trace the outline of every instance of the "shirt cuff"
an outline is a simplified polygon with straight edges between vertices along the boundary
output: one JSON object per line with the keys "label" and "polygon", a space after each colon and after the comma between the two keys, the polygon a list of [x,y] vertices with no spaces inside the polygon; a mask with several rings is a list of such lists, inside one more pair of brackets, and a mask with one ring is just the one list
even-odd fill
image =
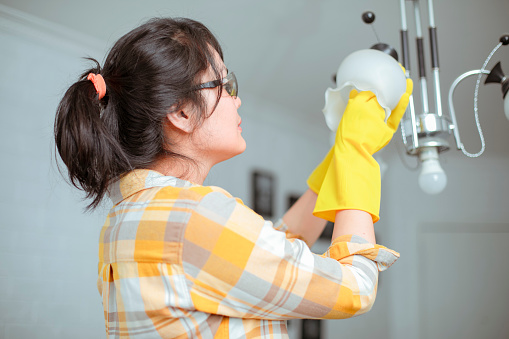
{"label": "shirt cuff", "polygon": [[384,246],[376,244],[375,245],[369,242],[365,239],[356,235],[344,235],[334,239],[331,245],[324,255],[339,261],[340,260],[353,255],[361,255],[375,262],[377,265],[379,271],[384,271],[389,267],[400,257],[399,253]]}

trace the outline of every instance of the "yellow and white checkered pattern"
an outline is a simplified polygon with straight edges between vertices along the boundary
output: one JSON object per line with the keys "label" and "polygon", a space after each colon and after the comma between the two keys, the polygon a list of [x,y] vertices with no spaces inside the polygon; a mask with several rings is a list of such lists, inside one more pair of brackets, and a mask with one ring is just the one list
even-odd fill
{"label": "yellow and white checkered pattern", "polygon": [[100,234],[98,290],[102,294],[107,335],[113,338],[287,338],[285,319],[297,318],[347,318],[361,314],[371,309],[376,293],[378,270],[384,270],[398,258],[399,254],[380,245],[373,245],[358,236],[343,236],[336,239],[325,255],[314,255],[305,243],[286,231],[286,226],[281,222],[274,226],[219,187],[205,187],[147,170],[136,170],[126,175],[109,190],[114,204]]}

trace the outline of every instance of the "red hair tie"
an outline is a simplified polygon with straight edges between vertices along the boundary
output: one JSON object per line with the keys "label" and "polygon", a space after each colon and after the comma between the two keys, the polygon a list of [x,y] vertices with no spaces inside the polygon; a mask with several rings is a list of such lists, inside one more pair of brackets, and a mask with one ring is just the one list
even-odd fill
{"label": "red hair tie", "polygon": [[98,95],[98,99],[100,100],[105,96],[106,92],[106,85],[104,79],[101,74],[96,74],[90,73],[87,78],[87,80],[89,80],[93,83],[95,88]]}

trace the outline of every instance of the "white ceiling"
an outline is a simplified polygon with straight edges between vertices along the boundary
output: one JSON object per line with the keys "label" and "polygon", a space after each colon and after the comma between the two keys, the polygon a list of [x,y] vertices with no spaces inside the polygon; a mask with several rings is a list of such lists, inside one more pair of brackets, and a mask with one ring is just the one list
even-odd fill
{"label": "white ceiling", "polygon": [[[146,0],[142,1],[108,0],[67,1],[63,0],[0,0],[5,5],[73,29],[105,41],[110,45],[121,35],[152,16],[186,16],[203,22],[216,34],[224,49],[226,63],[229,69],[234,70],[239,80],[240,94],[247,93],[259,100],[266,100],[288,109],[305,122],[325,126],[321,112],[326,88],[333,85],[331,78],[343,58],[353,51],[369,47],[378,41],[370,26],[362,23],[361,14],[370,9],[377,15],[374,26],[381,41],[391,44],[399,50],[400,13],[398,0],[261,0],[257,1],[191,0],[184,1],[168,0]],[[509,33],[509,0],[449,0],[435,2],[435,17],[438,33],[443,97],[447,94],[448,87],[458,75],[472,69],[478,69],[503,33]],[[507,51],[499,52],[499,59],[509,74],[509,47]],[[492,90],[492,98],[501,106],[500,91]],[[423,17],[424,31],[427,35],[427,18]],[[426,2],[422,1],[422,13],[426,15]],[[465,104],[465,110],[472,111],[471,103]],[[409,27],[413,32],[413,21],[409,18]],[[429,64],[429,53],[426,57]]]}

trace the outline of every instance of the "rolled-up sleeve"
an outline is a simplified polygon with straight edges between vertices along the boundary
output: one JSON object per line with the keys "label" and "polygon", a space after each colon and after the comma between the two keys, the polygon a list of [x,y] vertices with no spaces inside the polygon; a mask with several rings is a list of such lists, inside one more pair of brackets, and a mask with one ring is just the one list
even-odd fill
{"label": "rolled-up sleeve", "polygon": [[296,236],[289,237],[236,199],[217,191],[205,195],[192,211],[184,235],[182,262],[191,298],[195,308],[200,311],[232,317],[265,319],[320,318],[336,319],[352,317],[367,312],[372,306],[376,295],[378,271],[386,269],[398,258],[399,254],[382,246],[371,244],[361,237],[350,235],[336,238],[326,253],[322,255],[313,254],[307,245]]}

